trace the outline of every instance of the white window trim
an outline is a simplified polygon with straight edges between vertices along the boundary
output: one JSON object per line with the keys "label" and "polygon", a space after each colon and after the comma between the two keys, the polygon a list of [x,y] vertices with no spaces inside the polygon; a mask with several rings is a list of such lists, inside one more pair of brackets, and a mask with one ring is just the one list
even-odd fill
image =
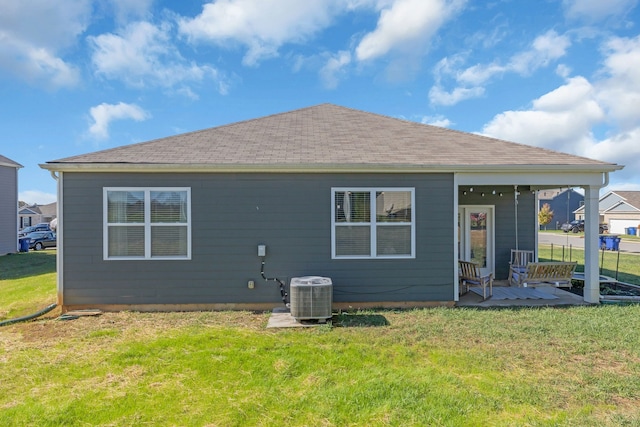
{"label": "white window trim", "polygon": [[[415,247],[416,243],[415,232],[416,227],[415,214],[415,187],[337,187],[331,189],[331,247],[332,259],[415,259]],[[381,224],[376,221],[376,198],[375,196],[376,192],[383,192],[386,191],[411,192],[411,253],[408,255],[377,255],[377,226]],[[370,213],[371,217],[369,223],[371,240],[370,255],[363,256],[355,255],[336,255],[336,226],[344,226],[344,223],[339,223],[335,221],[336,216],[335,195],[344,191],[355,192],[371,192],[370,202],[371,204]],[[382,223],[386,226],[406,226],[408,223]]]}
{"label": "white window trim", "polygon": [[[191,232],[191,187],[103,187],[103,260],[128,260],[132,261],[139,260],[191,260],[191,249],[192,245]],[[136,192],[144,192],[145,203],[144,204],[144,215],[145,219],[144,223],[137,224],[137,226],[143,225],[145,230],[144,234],[145,238],[145,256],[109,256],[108,239],[108,191]],[[187,222],[185,227],[187,228],[187,252],[186,256],[167,256],[163,257],[155,256],[151,257],[151,223],[150,219],[151,215],[150,196],[151,192],[170,192],[172,191],[187,192]],[[154,226],[175,225],[177,224],[155,224]]]}

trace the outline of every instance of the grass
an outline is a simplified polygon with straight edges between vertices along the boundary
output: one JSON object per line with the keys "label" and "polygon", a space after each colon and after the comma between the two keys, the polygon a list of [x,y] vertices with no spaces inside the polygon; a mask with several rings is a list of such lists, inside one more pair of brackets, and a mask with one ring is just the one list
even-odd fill
{"label": "grass", "polygon": [[[268,314],[244,312],[151,313],[120,312],[59,322],[52,312],[40,320],[0,327],[0,425],[25,426],[95,425],[274,426],[406,426],[417,425],[454,426],[622,426],[640,425],[640,305],[612,306],[487,310],[471,309],[369,310],[337,314],[330,325],[305,329],[265,330]],[[54,273],[41,265],[38,271],[30,260],[53,255],[49,252],[0,258],[3,287],[43,288],[34,294],[48,294],[48,303],[55,292],[45,278]],[[29,306],[33,290],[27,290],[21,301],[19,289],[9,298],[0,294],[0,305]]]}
{"label": "grass", "polygon": [[12,254],[0,257],[0,321],[32,313],[56,301],[56,249],[43,251]]}
{"label": "grass", "polygon": [[[599,253],[599,258],[600,274],[614,278],[622,282],[640,285],[640,255],[635,253],[625,253],[616,251],[602,250]],[[540,261],[578,261],[577,271],[584,271],[584,249],[569,247],[558,245],[540,245],[538,254]]]}

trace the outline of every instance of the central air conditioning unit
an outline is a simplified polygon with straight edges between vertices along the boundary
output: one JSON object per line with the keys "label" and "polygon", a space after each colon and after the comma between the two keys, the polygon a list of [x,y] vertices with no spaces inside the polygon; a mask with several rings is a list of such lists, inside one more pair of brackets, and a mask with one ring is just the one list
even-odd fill
{"label": "central air conditioning unit", "polygon": [[324,320],[328,319],[332,317],[332,281],[330,278],[317,276],[307,276],[303,277],[292,278],[290,284],[290,311],[293,318],[297,320],[307,320],[311,319]]}

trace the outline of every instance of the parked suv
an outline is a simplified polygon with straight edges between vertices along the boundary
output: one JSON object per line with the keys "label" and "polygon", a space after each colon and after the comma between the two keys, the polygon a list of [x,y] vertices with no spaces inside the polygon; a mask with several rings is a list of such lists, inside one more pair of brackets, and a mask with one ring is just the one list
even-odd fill
{"label": "parked suv", "polygon": [[[584,226],[585,220],[575,220],[570,222],[562,224],[561,229],[563,231],[566,233],[570,232],[576,233],[584,231]],[[602,234],[608,232],[608,228],[607,224],[599,224],[599,233]]]}

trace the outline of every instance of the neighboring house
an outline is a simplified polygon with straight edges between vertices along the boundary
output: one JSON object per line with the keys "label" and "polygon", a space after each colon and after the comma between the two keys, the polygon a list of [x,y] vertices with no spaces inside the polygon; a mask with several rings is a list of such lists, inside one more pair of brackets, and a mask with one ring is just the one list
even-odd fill
{"label": "neighboring house", "polygon": [[0,155],[0,251],[0,255],[17,252],[18,248],[18,170],[23,166],[8,158]]}
{"label": "neighboring house", "polygon": [[38,204],[23,206],[19,211],[20,229],[42,223],[50,223],[57,215],[57,202],[44,205],[38,205]]}
{"label": "neighboring house", "polygon": [[572,189],[563,188],[565,189],[547,189],[538,191],[539,208],[548,203],[553,213],[553,219],[548,225],[544,226],[547,229],[559,229],[562,224],[571,221],[575,219],[574,211],[584,204],[584,196]]}
{"label": "neighboring house", "polygon": [[[599,201],[599,209],[600,221],[609,225],[609,233],[614,234],[625,234],[627,227],[640,227],[640,191],[610,191],[601,197]],[[584,219],[584,207],[575,210],[576,218],[580,219]]]}
{"label": "neighboring house", "polygon": [[[623,166],[486,137],[392,118],[328,104],[316,106],[204,130],[47,162],[40,167],[57,173],[59,209],[58,226],[58,302],[65,309],[89,307],[116,310],[270,309],[281,300],[276,284],[261,278],[261,259],[266,277],[288,282],[293,277],[312,275],[332,278],[334,308],[454,305],[458,298],[458,258],[475,261],[499,279],[507,279],[511,249],[537,249],[537,190],[578,185],[585,190],[586,224],[585,301],[599,303],[597,201],[608,174]],[[266,258],[258,257],[258,245],[266,245]]]}

